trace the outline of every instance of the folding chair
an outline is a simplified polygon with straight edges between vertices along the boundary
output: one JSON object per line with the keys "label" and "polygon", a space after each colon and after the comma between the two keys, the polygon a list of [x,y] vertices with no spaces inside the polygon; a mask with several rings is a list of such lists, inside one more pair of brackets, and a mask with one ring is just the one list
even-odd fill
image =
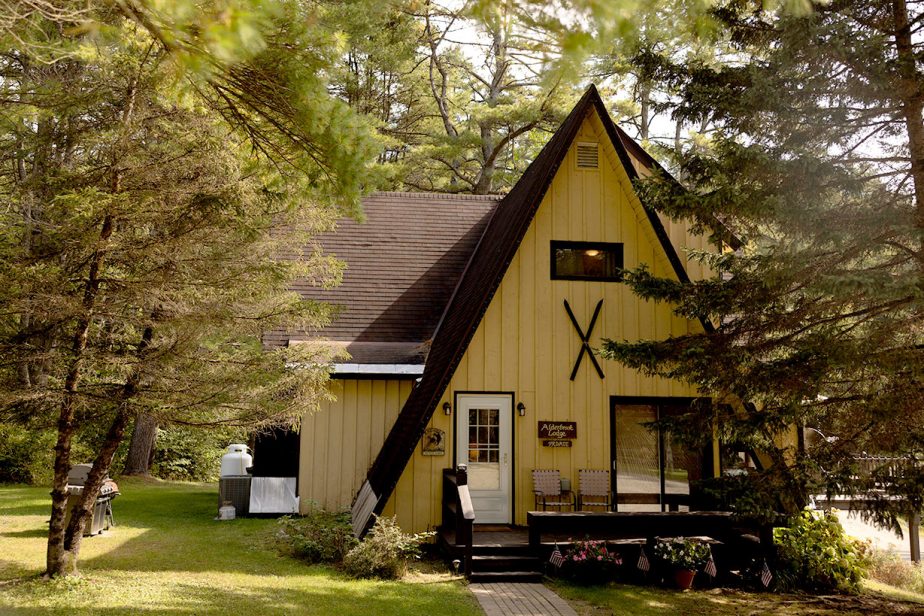
{"label": "folding chair", "polygon": [[583,510],[587,507],[603,507],[605,512],[611,510],[614,501],[611,487],[609,470],[581,469],[579,473],[579,489],[577,497],[577,505],[579,510]]}
{"label": "folding chair", "polygon": [[563,490],[560,471],[556,470],[534,469],[532,472],[536,510],[546,511],[548,507],[556,507],[560,510],[564,507],[573,509],[574,505],[573,495],[570,490]]}

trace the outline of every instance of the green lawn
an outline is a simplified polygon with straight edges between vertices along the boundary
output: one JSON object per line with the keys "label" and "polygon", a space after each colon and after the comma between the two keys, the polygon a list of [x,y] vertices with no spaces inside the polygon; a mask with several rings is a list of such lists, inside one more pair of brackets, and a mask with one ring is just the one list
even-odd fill
{"label": "green lawn", "polygon": [[[84,539],[80,578],[47,582],[37,578],[43,566],[49,503],[47,488],[0,487],[0,615],[89,614],[108,616],[120,614],[361,614],[365,616],[410,615],[477,615],[480,611],[462,582],[443,573],[420,568],[402,582],[354,581],[327,567],[310,567],[276,554],[270,543],[276,521],[268,519],[241,519],[230,522],[216,522],[216,485],[134,480],[120,481],[123,494],[114,504],[117,527],[100,536]],[[681,593],[669,590],[620,585],[587,589],[554,582],[553,588],[576,605],[581,613],[594,616],[683,614],[693,616],[744,614],[923,614],[924,604],[909,602],[922,598],[880,586],[858,598],[779,595],[722,590]]]}
{"label": "green lawn", "polygon": [[550,585],[556,592],[573,603],[582,615],[602,616],[619,615],[646,616],[682,614],[686,616],[710,616],[747,615],[786,616],[792,614],[819,616],[882,614],[924,615],[924,597],[872,582],[861,596],[822,596],[747,592],[725,589],[681,592],[667,589],[614,584],[604,587],[581,587],[562,582],[556,582]]}
{"label": "green lawn", "polygon": [[50,506],[47,488],[0,487],[0,614],[91,614],[105,616],[120,614],[257,614],[472,615],[481,613],[464,584],[441,573],[415,573],[403,582],[354,581],[327,567],[311,567],[276,554],[270,543],[275,521],[268,519],[240,519],[228,522],[216,522],[217,485],[134,480],[121,480],[122,495],[113,503],[117,527],[99,536],[84,539],[80,562],[81,578],[46,582],[37,578],[43,568],[45,543]]}

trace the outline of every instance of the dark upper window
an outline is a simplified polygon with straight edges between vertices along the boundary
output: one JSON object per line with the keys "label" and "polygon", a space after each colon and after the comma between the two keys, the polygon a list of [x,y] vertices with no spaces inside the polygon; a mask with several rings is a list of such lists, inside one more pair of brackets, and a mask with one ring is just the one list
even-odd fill
{"label": "dark upper window", "polygon": [[551,241],[551,278],[559,280],[580,280],[617,281],[621,280],[621,271],[623,267],[623,243],[560,241]]}

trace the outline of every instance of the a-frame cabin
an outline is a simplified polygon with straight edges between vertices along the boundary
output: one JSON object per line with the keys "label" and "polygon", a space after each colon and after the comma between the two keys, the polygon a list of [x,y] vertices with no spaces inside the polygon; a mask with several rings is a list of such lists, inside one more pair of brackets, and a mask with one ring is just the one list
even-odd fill
{"label": "a-frame cabin", "polygon": [[[619,509],[656,511],[688,506],[690,482],[720,472],[719,447],[690,452],[643,426],[660,416],[688,407],[698,393],[682,383],[650,377],[590,354],[603,338],[622,340],[656,339],[702,329],[706,324],[677,317],[669,305],[644,302],[619,281],[618,270],[646,264],[656,275],[698,279],[712,274],[684,257],[686,249],[717,250],[705,236],[692,234],[685,222],[669,220],[642,206],[632,186],[633,179],[651,172],[658,164],[612,122],[596,89],[590,87],[514,188],[503,198],[381,192],[365,200],[367,224],[346,223],[320,240],[325,249],[348,262],[343,286],[330,291],[301,287],[304,295],[342,305],[343,313],[322,335],[351,352],[352,360],[336,365],[330,387],[336,401],[302,421],[298,486],[302,507],[351,508],[356,531],[368,529],[374,514],[396,515],[405,531],[420,531],[440,525],[443,471],[466,463],[477,522],[523,525],[534,504],[532,469],[556,469],[577,488],[578,469],[610,469]],[[268,335],[269,344],[294,344],[310,338],[278,332]]]}

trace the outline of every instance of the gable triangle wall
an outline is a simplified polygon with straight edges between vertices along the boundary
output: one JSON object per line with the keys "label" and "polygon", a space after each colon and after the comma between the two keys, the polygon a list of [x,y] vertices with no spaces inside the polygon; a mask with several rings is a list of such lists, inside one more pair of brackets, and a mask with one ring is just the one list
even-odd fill
{"label": "gable triangle wall", "polygon": [[[595,112],[628,180],[626,190],[635,198],[629,182],[638,175],[615,127],[596,89],[591,86],[516,185],[497,207],[454,292],[435,335],[424,373],[419,383],[411,393],[369,471],[360,492],[364,497],[353,502],[353,524],[359,536],[371,526],[373,513],[380,514],[384,508],[468,346],[521,243],[551,183],[588,115]],[[656,213],[638,204],[675,275],[681,280],[689,279],[662,223]]]}

